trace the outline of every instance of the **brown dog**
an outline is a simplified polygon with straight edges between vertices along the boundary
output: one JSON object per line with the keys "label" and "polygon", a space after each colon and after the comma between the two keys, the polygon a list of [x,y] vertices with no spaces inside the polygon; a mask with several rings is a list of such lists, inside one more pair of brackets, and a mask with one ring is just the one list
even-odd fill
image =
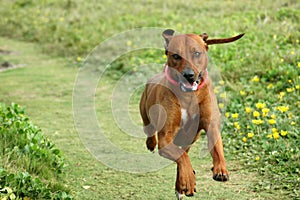
{"label": "brown dog", "polygon": [[[144,126],[144,131],[147,136],[146,145],[149,150],[153,151],[158,143],[159,154],[164,157],[177,163],[177,177],[175,187],[177,198],[182,199],[184,195],[189,196],[193,196],[196,191],[196,186],[195,173],[192,167],[188,154],[191,144],[198,139],[200,130],[204,129],[207,133],[209,150],[213,159],[213,179],[217,181],[227,181],[229,178],[223,151],[223,146],[220,131],[220,115],[216,98],[213,89],[212,82],[208,75],[207,69],[208,61],[207,53],[208,45],[220,43],[225,43],[232,42],[241,38],[244,34],[239,35],[231,38],[219,39],[209,39],[207,34],[198,35],[194,34],[174,35],[174,31],[169,29],[163,32],[163,36],[166,42],[166,49],[167,61],[164,72],[155,76],[148,81],[140,102],[140,111]],[[158,142],[156,138],[157,131]]]}

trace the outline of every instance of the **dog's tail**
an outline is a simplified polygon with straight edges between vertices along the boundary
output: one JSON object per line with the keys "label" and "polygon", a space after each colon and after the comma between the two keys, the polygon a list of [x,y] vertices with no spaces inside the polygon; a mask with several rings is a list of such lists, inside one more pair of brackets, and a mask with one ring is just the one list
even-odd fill
{"label": "dog's tail", "polygon": [[245,35],[245,33],[241,33],[243,34],[240,34],[236,36],[228,38],[214,39],[209,39],[205,40],[206,44],[209,45],[215,44],[228,43],[235,41],[239,39]]}

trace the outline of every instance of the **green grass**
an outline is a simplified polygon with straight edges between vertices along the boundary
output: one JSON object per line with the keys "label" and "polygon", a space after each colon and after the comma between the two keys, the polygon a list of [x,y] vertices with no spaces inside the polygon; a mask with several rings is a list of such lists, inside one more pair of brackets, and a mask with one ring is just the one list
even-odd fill
{"label": "green grass", "polygon": [[[212,46],[208,51],[213,63],[219,69],[225,84],[220,86],[220,90],[225,90],[228,96],[225,100],[220,97],[225,106],[222,113],[239,114],[238,118],[224,118],[224,142],[231,178],[230,182],[223,184],[214,182],[211,177],[210,166],[211,160],[208,155],[198,159],[204,137],[191,149],[191,159],[197,173],[198,192],[196,198],[209,199],[290,199],[299,196],[299,120],[299,65],[300,59],[299,44],[300,36],[299,17],[300,4],[296,1],[266,1],[262,4],[253,2],[227,1],[208,1],[204,3],[169,1],[146,1],[142,4],[138,1],[125,2],[105,1],[106,2],[77,0],[61,1],[28,1],[24,0],[12,1],[1,1],[0,35],[7,37],[0,39],[0,48],[17,52],[13,55],[0,55],[0,62],[9,61],[15,64],[24,64],[23,68],[0,72],[0,101],[9,104],[15,102],[26,107],[27,113],[35,124],[39,126],[65,154],[68,166],[64,185],[71,191],[75,199],[174,199],[175,164],[158,171],[144,174],[132,174],[113,170],[102,164],[89,154],[81,142],[75,129],[72,112],[72,94],[79,63],[98,43],[117,33],[138,27],[153,27],[172,28],[179,32],[208,33],[211,37],[226,37],[242,32],[246,32],[245,36],[237,42],[229,45]],[[105,131],[105,135],[117,144],[130,151],[147,153],[143,139],[134,138],[122,133],[114,123],[110,110],[110,95],[116,80],[129,70],[141,72],[141,64],[157,63],[163,66],[164,59],[160,50],[146,50],[128,54],[115,61],[112,65],[111,73],[102,80],[103,85],[97,87],[96,106],[97,115]],[[130,112],[135,123],[140,124],[137,106],[139,90],[130,98]],[[263,125],[252,124],[254,109],[260,113],[260,119],[264,121]],[[265,103],[270,112],[263,117],[262,109],[255,106],[258,102]],[[276,128],[279,134],[279,139],[267,138],[268,134],[274,134],[271,128]],[[272,113],[278,115],[274,127],[268,123]],[[283,114],[275,107],[289,105],[289,111]],[[253,109],[249,115],[245,111],[245,106]],[[22,43],[14,40],[30,41],[37,44]],[[280,135],[281,130],[289,132],[286,136]],[[259,82],[251,81],[255,76],[259,77]],[[280,92],[286,92],[280,100]],[[247,133],[253,133],[254,137],[249,137]],[[235,122],[239,122],[239,130]],[[90,186],[87,190],[82,186]],[[269,83],[274,86],[268,88]]]}

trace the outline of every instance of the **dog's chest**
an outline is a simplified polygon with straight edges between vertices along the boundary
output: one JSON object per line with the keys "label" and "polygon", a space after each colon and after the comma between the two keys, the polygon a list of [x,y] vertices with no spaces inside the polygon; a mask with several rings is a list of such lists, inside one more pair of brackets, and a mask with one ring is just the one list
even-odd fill
{"label": "dog's chest", "polygon": [[186,109],[181,108],[181,126],[184,126],[187,122],[189,118],[188,114]]}
{"label": "dog's chest", "polygon": [[187,109],[181,108],[181,127],[184,127],[186,124],[191,122],[191,121],[195,122],[196,119],[197,121],[197,113],[189,112]]}

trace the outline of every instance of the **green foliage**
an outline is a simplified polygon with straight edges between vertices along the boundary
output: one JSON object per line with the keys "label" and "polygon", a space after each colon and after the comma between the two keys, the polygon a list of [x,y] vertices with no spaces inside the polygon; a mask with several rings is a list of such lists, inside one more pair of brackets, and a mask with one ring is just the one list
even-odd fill
{"label": "green foliage", "polygon": [[12,162],[27,170],[28,172],[38,174],[47,174],[51,173],[56,174],[60,174],[64,166],[64,162],[61,151],[42,134],[41,130],[30,122],[28,117],[24,116],[24,109],[18,105],[12,102],[12,105],[7,107],[7,106],[1,103],[0,112],[0,147],[1,155],[7,157],[7,162],[11,163]]}
{"label": "green foliage", "polygon": [[232,155],[237,155],[249,169],[256,171],[270,181],[259,181],[254,188],[257,190],[273,190],[278,189],[291,192],[288,194],[292,197],[299,196],[300,180],[300,149],[299,145],[300,141],[300,103],[299,99],[300,91],[300,62],[293,65],[283,63],[285,70],[285,76],[273,76],[266,72],[260,76],[255,76],[249,80],[243,79],[241,81],[243,85],[239,91],[230,91],[231,101],[228,101],[223,125],[224,135],[226,141],[225,145],[226,151],[231,152]]}
{"label": "green foliage", "polygon": [[[25,115],[24,109],[17,104],[13,103],[9,107],[4,104],[1,104],[0,109],[0,152],[1,156],[0,175],[0,188],[2,188],[0,195],[8,194],[11,195],[5,188],[11,188],[15,196],[20,197],[29,197],[35,199],[71,199],[70,195],[63,191],[52,191],[55,185],[51,186],[50,177],[56,177],[61,174],[64,167],[64,160],[61,151],[43,135],[40,129],[32,124]],[[9,173],[4,169],[8,169],[13,172]],[[40,178],[34,178],[34,176],[42,177]]]}

